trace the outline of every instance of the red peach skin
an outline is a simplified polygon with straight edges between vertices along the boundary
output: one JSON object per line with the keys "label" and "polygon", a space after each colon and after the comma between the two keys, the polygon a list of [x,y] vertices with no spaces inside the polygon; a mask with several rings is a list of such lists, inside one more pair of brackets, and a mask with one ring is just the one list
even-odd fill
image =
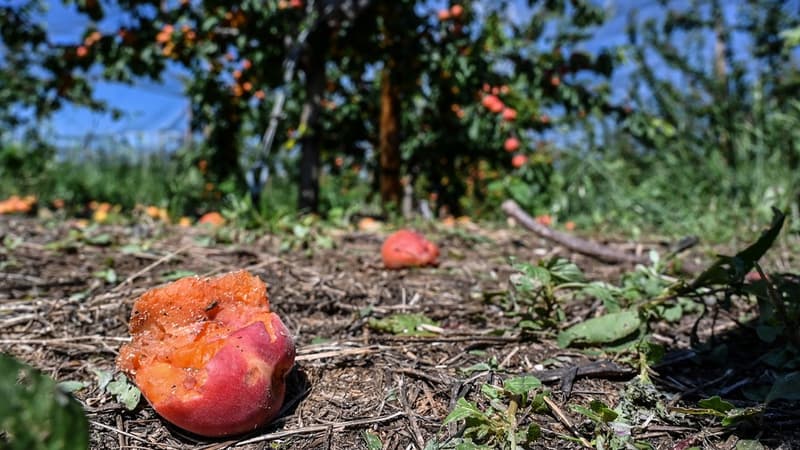
{"label": "red peach skin", "polygon": [[[224,436],[248,432],[266,424],[275,418],[283,403],[285,392],[285,378],[292,366],[294,358],[294,347],[285,345],[288,333],[278,317],[272,314],[273,326],[283,337],[271,342],[263,324],[256,322],[232,334],[224,346],[210,359],[205,367],[206,382],[199,390],[198,394],[182,398],[170,396],[152,403],[153,408],[163,417],[179,427],[199,435],[208,436]],[[140,378],[148,379],[148,371],[142,369]],[[142,387],[143,392],[147,387],[146,381]]]}
{"label": "red peach skin", "polygon": [[386,268],[393,269],[397,269],[409,267],[421,267],[429,265],[438,265],[437,259],[439,255],[439,249],[435,244],[429,241],[419,234],[409,230],[399,230],[387,238],[384,242],[381,251],[383,261]]}

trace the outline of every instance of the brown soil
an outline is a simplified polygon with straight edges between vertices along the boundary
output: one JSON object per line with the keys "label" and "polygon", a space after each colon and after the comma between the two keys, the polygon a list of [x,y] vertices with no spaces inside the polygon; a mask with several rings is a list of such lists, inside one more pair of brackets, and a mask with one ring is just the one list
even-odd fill
{"label": "brown soil", "polygon": [[[555,343],[554,332],[524,338],[514,328],[515,321],[484,300],[484,293],[505,290],[510,272],[509,257],[531,262],[557,255],[571,258],[593,279],[615,281],[626,267],[605,265],[552,246],[522,230],[493,229],[429,230],[428,235],[443,247],[440,267],[393,271],[384,270],[379,257],[382,235],[333,231],[335,249],[279,253],[279,238],[235,233],[231,242],[209,241],[207,230],[170,228],[148,223],[128,227],[106,226],[84,233],[95,237],[95,245],[80,238],[69,224],[51,225],[30,218],[0,218],[0,351],[16,356],[59,380],[88,381],[91,386],[76,393],[88,414],[93,449],[135,448],[140,449],[236,448],[337,449],[366,448],[364,432],[373,433],[389,449],[420,448],[435,439],[442,443],[464,431],[456,424],[441,426],[460,395],[486,406],[479,388],[484,383],[498,384],[510,376],[546,369],[578,367],[591,361],[629,363],[625,356],[561,349]],[[133,301],[143,292],[165,282],[164,277],[178,270],[210,275],[245,268],[267,281],[272,305],[296,337],[298,355],[283,416],[267,428],[233,440],[211,440],[190,436],[162,421],[144,400],[132,412],[98,389],[93,369],[113,370],[118,347],[128,340],[127,324]],[[665,404],[695,406],[698,398],[718,394],[743,400],[735,384],[766,370],[743,357],[716,366],[686,357],[695,314],[677,324],[657,326],[654,336],[673,351],[653,378]],[[800,418],[788,404],[770,408],[758,428],[722,428],[717,419],[689,415],[676,422],[654,415],[633,429],[635,436],[659,449],[734,448],[740,438],[758,438],[770,448],[800,448]],[[548,386],[556,406],[548,413],[525,412],[522,421],[538,423],[544,432],[533,448],[581,448],[578,438],[592,439],[592,425],[568,406],[599,399],[614,407],[625,395],[633,374],[610,365],[613,369],[578,375],[568,397],[562,392],[557,375]],[[440,324],[429,337],[396,336],[372,330],[367,321],[402,312],[424,314]],[[731,312],[701,323],[701,339],[739,329],[734,319],[754,308],[742,302]],[[589,299],[568,303],[566,326],[596,314],[599,303]],[[615,248],[633,252],[662,247],[660,242],[638,244],[611,242]],[[93,274],[110,268],[118,275],[113,284]],[[469,366],[494,360],[491,370],[465,371]],[[757,352],[758,346],[746,332],[742,341]]]}

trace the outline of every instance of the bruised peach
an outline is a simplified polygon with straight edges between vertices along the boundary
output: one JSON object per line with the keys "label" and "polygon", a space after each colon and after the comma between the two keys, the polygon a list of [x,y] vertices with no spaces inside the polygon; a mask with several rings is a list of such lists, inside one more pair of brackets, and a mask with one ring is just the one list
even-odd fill
{"label": "bruised peach", "polygon": [[396,269],[408,267],[420,267],[428,265],[436,265],[439,254],[439,249],[435,244],[429,241],[419,234],[409,230],[399,230],[387,238],[384,242],[381,251],[382,256],[385,267],[391,269]]}
{"label": "bruised peach", "polygon": [[294,363],[295,347],[289,332],[278,316],[270,310],[265,284],[257,277],[244,270],[212,278],[188,277],[144,293],[135,303],[129,326],[133,341],[122,346],[117,362],[118,368],[133,379],[153,408],[165,419],[179,427],[199,435],[215,437],[244,433],[264,425],[276,417],[284,401],[287,375]]}

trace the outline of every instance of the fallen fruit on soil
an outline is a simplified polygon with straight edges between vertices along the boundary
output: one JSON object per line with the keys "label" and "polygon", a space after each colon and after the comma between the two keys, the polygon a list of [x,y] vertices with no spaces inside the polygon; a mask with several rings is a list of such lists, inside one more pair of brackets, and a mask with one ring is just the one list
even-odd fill
{"label": "fallen fruit on soil", "polygon": [[420,234],[410,230],[399,230],[388,237],[384,242],[381,251],[382,256],[385,267],[391,269],[397,269],[409,267],[421,267],[429,265],[436,265],[439,254],[439,250],[437,246],[426,239]]}
{"label": "fallen fruit on soil", "polygon": [[265,282],[246,271],[238,271],[212,278],[188,277],[146,292],[135,302],[129,326],[133,341],[121,347],[117,367],[133,379],[148,401],[162,417],[181,428],[202,436],[226,436],[251,431],[267,423],[276,417],[284,401],[287,375],[294,363],[295,347],[289,332],[278,316],[270,311]]}
{"label": "fallen fruit on soil", "polygon": [[215,227],[219,227],[225,224],[225,220],[221,214],[217,212],[208,212],[199,218],[197,223],[201,225],[209,225]]}

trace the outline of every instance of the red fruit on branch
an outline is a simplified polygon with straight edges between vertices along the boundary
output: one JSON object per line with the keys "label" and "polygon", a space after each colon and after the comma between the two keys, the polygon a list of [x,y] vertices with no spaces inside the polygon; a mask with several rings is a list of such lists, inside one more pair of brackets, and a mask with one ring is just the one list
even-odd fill
{"label": "red fruit on branch", "polygon": [[482,99],[482,105],[486,108],[493,113],[498,113],[502,112],[505,106],[501,100],[495,95],[491,94],[485,95]]}
{"label": "red fruit on branch", "polygon": [[507,152],[512,153],[516,151],[520,148],[520,142],[518,138],[512,136],[512,137],[507,138],[504,143],[504,150]]}

